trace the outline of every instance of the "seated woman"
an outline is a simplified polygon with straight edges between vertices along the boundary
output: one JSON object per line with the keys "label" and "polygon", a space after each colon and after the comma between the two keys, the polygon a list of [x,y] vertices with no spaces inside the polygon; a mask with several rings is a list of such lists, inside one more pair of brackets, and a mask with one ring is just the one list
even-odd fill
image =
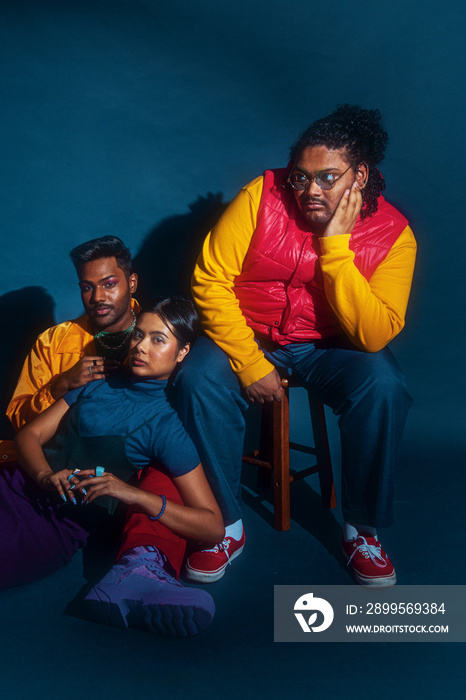
{"label": "seated woman", "polygon": [[[198,320],[192,302],[176,297],[164,300],[142,310],[137,320],[129,353],[130,372],[92,383],[71,391],[29,424],[16,436],[16,447],[25,476],[17,470],[2,470],[0,482],[0,530],[4,534],[0,541],[0,561],[10,563],[0,577],[0,588],[25,583],[49,574],[71,558],[78,548],[84,546],[91,528],[91,512],[99,505],[112,514],[118,501],[129,506],[117,562],[83,600],[86,617],[117,626],[143,626],[154,632],[177,636],[193,635],[208,626],[214,613],[213,599],[203,590],[183,587],[177,580],[184,555],[187,539],[216,544],[225,536],[222,516],[207,481],[194,446],[166,399],[165,389],[169,376],[189,351],[197,336]],[[138,478],[137,486],[127,482],[136,474]]]}

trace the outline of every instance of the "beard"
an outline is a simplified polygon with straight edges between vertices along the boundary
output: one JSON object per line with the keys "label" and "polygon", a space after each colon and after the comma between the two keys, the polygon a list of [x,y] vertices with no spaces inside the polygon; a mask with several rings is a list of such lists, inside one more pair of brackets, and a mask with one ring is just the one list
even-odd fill
{"label": "beard", "polygon": [[[327,202],[317,198],[307,198],[303,201],[299,200],[299,207],[302,215],[308,224],[321,229],[326,227],[333,215],[334,211],[331,211]],[[310,205],[319,205],[318,209],[309,208]]]}
{"label": "beard", "polygon": [[86,308],[86,311],[92,322],[93,327],[97,330],[102,331],[106,330],[119,323],[125,316],[128,312],[131,306],[131,296],[129,292],[123,298],[119,300],[117,304],[113,304],[109,303],[93,305]]}

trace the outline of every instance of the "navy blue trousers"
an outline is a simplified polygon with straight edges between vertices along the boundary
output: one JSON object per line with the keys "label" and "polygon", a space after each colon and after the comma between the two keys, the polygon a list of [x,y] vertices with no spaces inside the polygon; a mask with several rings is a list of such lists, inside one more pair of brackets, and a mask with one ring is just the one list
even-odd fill
{"label": "navy blue trousers", "polygon": [[232,370],[228,358],[220,348],[206,338],[200,337],[181,364],[180,368],[168,390],[168,397],[180,417],[198,452],[209,482],[221,510],[225,525],[232,524],[242,517],[241,510],[241,488],[240,484],[245,426],[244,412],[248,409],[248,403],[241,394],[241,390],[238,380]]}
{"label": "navy blue trousers", "polygon": [[[406,389],[404,377],[388,347],[377,353],[359,351],[343,337],[326,341],[292,344],[264,352],[277,368],[293,373],[295,379],[311,393],[312,397],[331,407],[339,417],[342,457],[342,512],[346,521],[381,527],[389,525],[393,522],[393,489],[394,475],[407,414],[412,400]],[[239,384],[224,353],[208,339],[200,337],[182,364],[169,390],[169,397],[197,448],[208,479],[222,511],[226,526],[241,517],[240,482],[247,402],[242,396]]]}
{"label": "navy blue trousers", "polygon": [[412,399],[407,391],[404,378],[397,362],[388,348],[375,353],[359,351],[344,336],[332,340],[287,345],[266,354],[277,367],[291,371],[295,380],[308,390],[313,398],[331,407],[339,418],[342,464],[342,510],[345,521],[380,527],[389,526],[393,521],[393,503],[394,477],[402,436]]}

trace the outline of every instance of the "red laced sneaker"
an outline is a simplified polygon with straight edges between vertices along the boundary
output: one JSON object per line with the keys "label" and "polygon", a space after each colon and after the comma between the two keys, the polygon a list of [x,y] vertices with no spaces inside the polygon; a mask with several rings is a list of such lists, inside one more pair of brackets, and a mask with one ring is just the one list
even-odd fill
{"label": "red laced sneaker", "polygon": [[375,538],[366,533],[363,535],[359,534],[357,538],[349,541],[342,540],[342,548],[343,554],[348,561],[347,565],[352,567],[357,581],[359,584],[367,586],[390,586],[396,584],[396,572],[388,556],[382,549],[379,541]]}
{"label": "red laced sneaker", "polygon": [[229,536],[225,537],[221,542],[210,549],[200,550],[191,554],[186,562],[184,578],[190,581],[205,583],[215,582],[224,576],[227,566],[237,557],[242,553],[245,542],[244,528],[240,540],[236,540]]}

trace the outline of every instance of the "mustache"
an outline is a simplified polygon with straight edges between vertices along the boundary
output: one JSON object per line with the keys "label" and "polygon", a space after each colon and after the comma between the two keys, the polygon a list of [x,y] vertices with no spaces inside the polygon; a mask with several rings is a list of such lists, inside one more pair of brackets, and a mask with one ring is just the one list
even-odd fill
{"label": "mustache", "polygon": [[326,202],[322,199],[318,197],[308,197],[304,199],[302,198],[301,197],[301,201],[303,205],[314,204],[318,204],[326,207],[327,206]]}

